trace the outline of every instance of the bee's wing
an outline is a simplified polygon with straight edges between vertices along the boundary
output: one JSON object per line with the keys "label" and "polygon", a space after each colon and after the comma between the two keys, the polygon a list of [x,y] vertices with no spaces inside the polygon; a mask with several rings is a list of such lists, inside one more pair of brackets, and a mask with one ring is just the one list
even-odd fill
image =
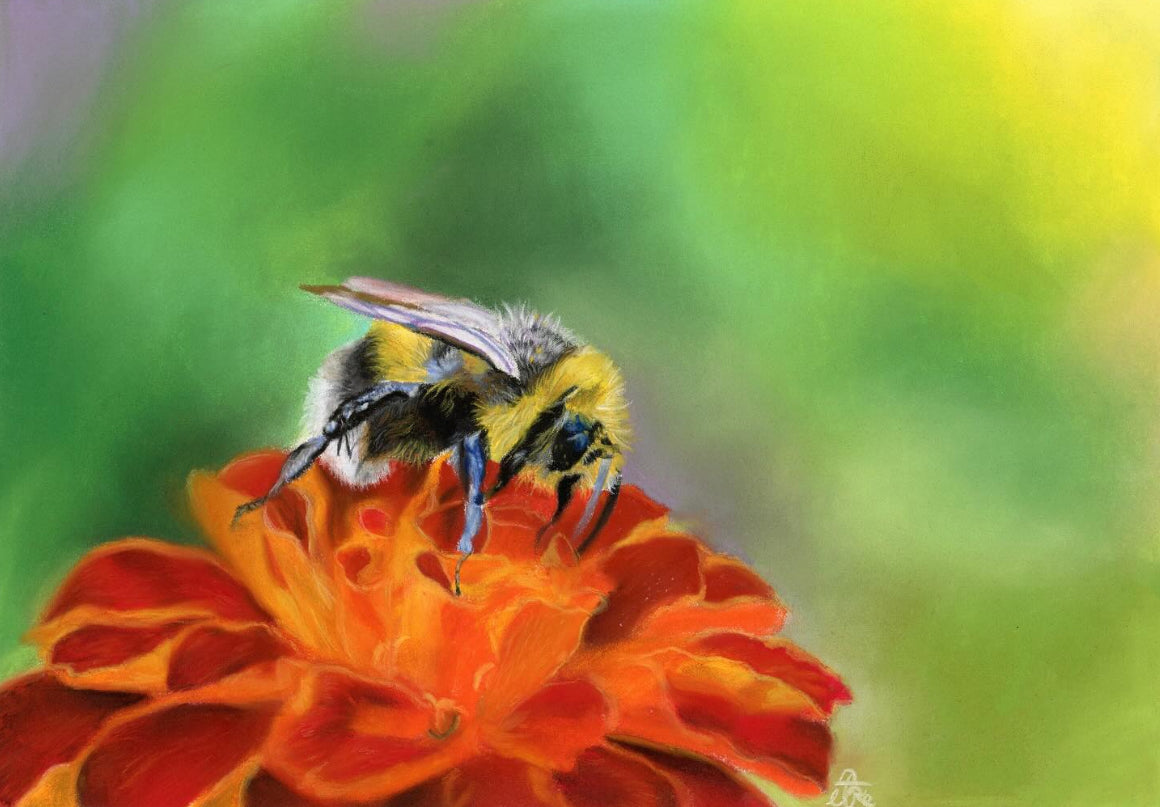
{"label": "bee's wing", "polygon": [[352,277],[343,282],[343,286],[357,293],[369,295],[384,303],[410,308],[417,308],[452,319],[486,333],[498,334],[499,326],[496,313],[465,298],[451,298],[375,278],[361,277]]}
{"label": "bee's wing", "polygon": [[497,314],[469,300],[448,298],[373,278],[352,277],[339,286],[302,286],[305,290],[323,297],[342,307],[362,315],[395,323],[421,334],[434,338],[481,357],[498,370],[514,378],[519,379],[519,369],[515,356],[502,340]]}

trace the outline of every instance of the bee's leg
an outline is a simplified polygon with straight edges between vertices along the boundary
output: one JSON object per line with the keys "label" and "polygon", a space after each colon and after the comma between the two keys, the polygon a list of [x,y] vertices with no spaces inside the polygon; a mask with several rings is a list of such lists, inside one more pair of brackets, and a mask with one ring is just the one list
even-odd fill
{"label": "bee's leg", "polygon": [[576,486],[582,477],[577,474],[562,476],[557,485],[556,494],[556,509],[550,520],[543,525],[537,533],[535,544],[538,548],[545,534],[560,518],[570,502]]}
{"label": "bee's leg", "polygon": [[596,505],[605,485],[612,461],[610,457],[604,457],[598,466],[596,479],[593,484],[593,488],[582,514],[574,529],[573,538],[574,542],[583,532],[595,512]]}
{"label": "bee's leg", "polygon": [[[609,521],[620,493],[621,483],[621,476],[618,474],[614,476],[600,513],[592,529],[576,548],[577,555],[581,555],[595,539]],[[598,488],[593,495],[593,500],[600,493]]]}
{"label": "bee's leg", "polygon": [[276,495],[285,487],[306,472],[325,451],[331,442],[337,440],[340,447],[344,438],[350,451],[350,432],[365,421],[393,398],[400,396],[410,397],[415,395],[423,385],[415,382],[402,382],[386,381],[378,384],[359,394],[347,399],[337,407],[322,429],[322,433],[302,443],[290,452],[283,464],[277,480],[266,494],[238,507],[233,518],[234,524],[247,513],[259,508]]}
{"label": "bee's leg", "polygon": [[291,451],[284,462],[277,480],[265,495],[239,506],[236,510],[232,521],[235,525],[240,518],[250,512],[263,506],[267,501],[275,496],[286,486],[303,474],[325,450],[331,439],[324,436],[317,436],[301,444]]}
{"label": "bee's leg", "polygon": [[458,541],[457,550],[463,553],[456,566],[454,589],[457,596],[460,592],[460,571],[464,562],[474,549],[474,539],[482,524],[484,497],[482,489],[487,459],[486,443],[482,432],[474,432],[463,439],[458,446],[458,455],[460,476],[465,492],[465,518],[463,531]]}

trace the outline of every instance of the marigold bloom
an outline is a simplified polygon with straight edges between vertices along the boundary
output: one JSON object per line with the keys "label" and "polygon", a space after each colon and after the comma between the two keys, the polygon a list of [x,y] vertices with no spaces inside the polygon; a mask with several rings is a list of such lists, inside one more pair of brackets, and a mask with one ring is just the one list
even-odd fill
{"label": "marigold bloom", "polygon": [[46,667],[0,687],[0,804],[121,807],[346,805],[351,804],[581,807],[585,805],[761,805],[769,803],[736,770],[750,771],[798,794],[816,794],[824,787],[832,748],[827,718],[850,694],[836,676],[797,647],[774,637],[786,614],[767,584],[743,564],[670,527],[664,508],[628,486],[607,528],[578,558],[567,538],[585,502],[579,495],[556,528],[536,539],[555,507],[552,494],[515,485],[491,501],[475,555],[463,566],[461,597],[450,591],[463,512],[460,484],[445,462],[422,468],[398,466],[386,482],[361,492],[345,488],[317,467],[263,509],[230,528],[235,506],[264,492],[277,475],[284,455],[270,452],[243,457],[217,475],[197,474],[190,480],[193,509],[217,553],[133,537],[101,546],[83,558],[61,586],[31,636],[42,650]]}

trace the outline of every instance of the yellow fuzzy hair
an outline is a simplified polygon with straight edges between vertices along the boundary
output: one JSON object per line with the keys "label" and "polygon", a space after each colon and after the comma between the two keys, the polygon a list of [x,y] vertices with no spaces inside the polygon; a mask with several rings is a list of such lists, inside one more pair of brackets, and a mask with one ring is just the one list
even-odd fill
{"label": "yellow fuzzy hair", "polygon": [[[513,403],[486,405],[481,408],[478,418],[487,435],[491,455],[496,458],[502,457],[518,443],[541,412],[554,403],[572,387],[577,391],[566,402],[568,410],[601,423],[617,452],[610,469],[615,473],[620,472],[622,461],[621,452],[625,451],[630,437],[622,377],[618,368],[607,356],[590,347],[584,347],[563,357],[536,379],[530,388]],[[538,468],[532,469],[544,482],[553,482],[560,474]],[[591,486],[594,482],[596,467],[591,466],[582,481]]]}
{"label": "yellow fuzzy hair", "polygon": [[[428,377],[427,363],[434,345],[434,340],[397,324],[384,321],[376,321],[371,324],[368,336],[374,341],[375,372],[378,378],[404,382],[425,382]],[[468,353],[463,353],[464,367],[469,374],[482,374],[487,365],[483,359]]]}

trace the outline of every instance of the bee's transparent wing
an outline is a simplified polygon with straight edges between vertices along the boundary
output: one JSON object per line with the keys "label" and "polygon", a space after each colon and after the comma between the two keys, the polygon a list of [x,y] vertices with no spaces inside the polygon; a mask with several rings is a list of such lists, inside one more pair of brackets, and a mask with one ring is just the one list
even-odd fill
{"label": "bee's transparent wing", "polygon": [[323,297],[342,307],[362,315],[395,323],[421,334],[434,338],[481,357],[498,370],[514,378],[519,378],[519,368],[515,356],[502,340],[497,314],[467,299],[452,299],[372,278],[352,277],[339,286],[302,286],[305,290]]}
{"label": "bee's transparent wing", "polygon": [[422,309],[428,312],[449,318],[486,333],[498,334],[498,320],[495,312],[465,298],[451,298],[375,278],[361,277],[352,277],[343,282],[343,287],[361,294],[369,295],[385,303],[397,306]]}

